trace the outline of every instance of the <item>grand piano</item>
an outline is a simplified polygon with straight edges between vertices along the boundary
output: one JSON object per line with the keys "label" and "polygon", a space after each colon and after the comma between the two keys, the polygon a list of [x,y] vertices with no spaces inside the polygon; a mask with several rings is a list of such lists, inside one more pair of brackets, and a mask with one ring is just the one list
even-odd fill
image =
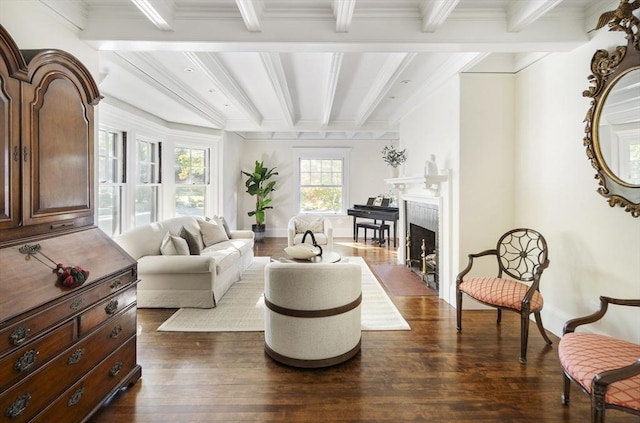
{"label": "grand piano", "polygon": [[[347,210],[347,214],[353,217],[353,239],[356,240],[357,230],[357,219],[360,218],[372,219],[376,222],[380,220],[383,225],[386,222],[393,222],[393,229],[394,247],[397,246],[396,228],[399,217],[399,209],[396,207],[383,206],[367,205],[359,205],[357,204]],[[380,233],[380,245],[385,244],[382,230]]]}

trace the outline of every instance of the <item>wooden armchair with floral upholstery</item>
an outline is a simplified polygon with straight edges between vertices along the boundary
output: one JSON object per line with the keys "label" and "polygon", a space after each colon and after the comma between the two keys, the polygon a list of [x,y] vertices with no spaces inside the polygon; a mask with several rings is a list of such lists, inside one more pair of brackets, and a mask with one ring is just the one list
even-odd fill
{"label": "wooden armchair with floral upholstery", "polygon": [[610,304],[625,306],[640,307],[640,299],[623,300],[600,296],[600,310],[590,315],[570,320],[565,323],[562,338],[559,343],[558,352],[563,371],[564,380],[562,404],[569,405],[571,381],[575,382],[591,399],[591,422],[605,422],[605,409],[616,409],[640,415],[640,345],[604,335],[575,331],[579,326],[595,322],[603,318]]}
{"label": "wooden armchair with floral upholstery", "polygon": [[[509,231],[500,237],[495,249],[486,250],[479,253],[468,255],[469,261],[467,267],[457,275],[456,283],[457,331],[462,332],[462,303],[463,293],[484,304],[497,308],[497,324],[501,322],[501,313],[503,309],[519,313],[521,317],[521,343],[520,362],[525,365],[526,361],[530,315],[534,314],[538,329],[548,345],[552,343],[545,331],[542,324],[540,313],[543,306],[543,298],[539,291],[540,280],[543,270],[549,266],[547,243],[543,236],[535,230],[524,228],[517,228]],[[496,258],[498,269],[497,276],[465,278],[472,269],[474,259],[490,255]]]}

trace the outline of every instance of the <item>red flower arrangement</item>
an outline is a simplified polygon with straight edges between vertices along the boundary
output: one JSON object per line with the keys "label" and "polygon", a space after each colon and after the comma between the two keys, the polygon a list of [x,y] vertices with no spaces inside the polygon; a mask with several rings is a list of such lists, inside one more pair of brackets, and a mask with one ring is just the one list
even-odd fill
{"label": "red flower arrangement", "polygon": [[[58,281],[64,286],[70,288],[74,288],[83,284],[88,278],[90,272],[78,266],[64,266],[63,264],[57,263],[42,252],[40,244],[35,244],[33,245],[25,245],[18,250],[22,253],[26,255],[26,260],[28,260],[32,257],[53,270],[58,276]],[[37,256],[38,253],[44,257],[55,266],[48,264]]]}

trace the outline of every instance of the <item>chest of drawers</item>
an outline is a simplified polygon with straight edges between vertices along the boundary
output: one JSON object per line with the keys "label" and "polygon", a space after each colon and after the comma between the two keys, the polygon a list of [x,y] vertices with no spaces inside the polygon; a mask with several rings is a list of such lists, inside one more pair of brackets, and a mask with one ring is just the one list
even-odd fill
{"label": "chest of drawers", "polygon": [[66,265],[76,265],[90,271],[89,279],[78,288],[65,288],[58,283],[56,275],[42,263],[32,258],[28,260],[19,250],[22,245],[9,245],[0,249],[0,268],[4,271],[0,287],[0,422],[58,421],[71,423],[83,421],[119,390],[137,381],[142,373],[136,357],[136,263],[96,227],[60,236],[36,240],[45,254]]}

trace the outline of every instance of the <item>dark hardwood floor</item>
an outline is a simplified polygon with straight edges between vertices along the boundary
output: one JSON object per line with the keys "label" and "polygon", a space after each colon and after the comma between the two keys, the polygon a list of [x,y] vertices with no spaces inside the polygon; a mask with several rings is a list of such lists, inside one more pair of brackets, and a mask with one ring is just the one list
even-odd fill
{"label": "dark hardwood floor", "polygon": [[[278,365],[264,354],[262,332],[223,333],[188,333],[156,332],[156,328],[176,310],[140,309],[138,317],[138,358],[143,370],[142,379],[93,416],[91,423],[122,422],[323,422],[330,421],[353,422],[585,422],[589,421],[589,399],[576,388],[572,389],[571,406],[561,405],[562,377],[557,352],[557,337],[550,335],[555,344],[547,346],[535,328],[530,333],[527,365],[519,364],[519,317],[514,313],[504,313],[502,324],[496,328],[494,311],[464,311],[463,316],[464,333],[458,334],[455,327],[455,310],[436,296],[390,296],[411,327],[411,331],[362,332],[362,352],[349,362],[335,367],[317,370],[302,370]],[[345,239],[337,241],[336,249],[345,256],[360,255],[370,264],[395,263],[395,249],[354,243]],[[281,254],[286,244],[285,238],[269,239],[255,246],[255,255],[262,256]],[[640,418],[616,411],[607,411],[608,422],[639,422]]]}

